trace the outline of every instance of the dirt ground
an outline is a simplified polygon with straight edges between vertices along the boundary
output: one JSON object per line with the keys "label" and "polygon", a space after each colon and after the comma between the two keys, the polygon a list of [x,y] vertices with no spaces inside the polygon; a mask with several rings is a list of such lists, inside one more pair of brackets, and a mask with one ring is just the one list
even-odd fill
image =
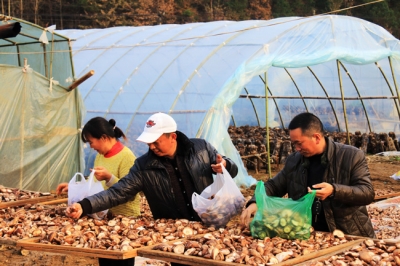
{"label": "dirt ground", "polygon": [[[78,257],[67,255],[52,253],[48,253],[33,251],[24,251],[10,245],[3,244],[0,238],[0,265],[31,266],[54,266],[65,265],[88,266],[97,266],[98,264],[97,259],[92,257]],[[396,156],[368,156],[367,158],[368,164],[372,179],[373,184],[377,195],[384,195],[386,194],[400,192],[400,180],[397,181],[390,177],[392,175],[400,170],[400,157]],[[135,265],[166,265],[164,263],[142,258],[138,258]],[[254,171],[250,171],[249,173],[258,180],[265,180],[267,177],[265,168],[261,173],[255,175]],[[253,195],[255,186],[242,191],[245,197]],[[272,169],[272,176],[281,169],[282,166],[277,167],[273,165]]]}

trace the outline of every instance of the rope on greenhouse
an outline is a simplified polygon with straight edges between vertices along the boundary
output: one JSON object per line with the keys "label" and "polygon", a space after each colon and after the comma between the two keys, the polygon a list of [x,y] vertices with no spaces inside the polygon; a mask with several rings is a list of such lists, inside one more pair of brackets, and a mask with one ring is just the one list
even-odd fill
{"label": "rope on greenhouse", "polygon": [[[341,100],[342,98],[341,97],[323,96],[280,96],[274,95],[272,96],[268,96],[268,98],[281,99],[324,99],[324,100],[328,99],[337,100]],[[369,100],[378,99],[397,99],[397,96],[363,96],[359,97],[346,97],[343,99],[348,100],[358,100],[365,99]],[[248,94],[250,95],[240,95],[239,98],[248,98],[246,99],[255,98],[264,98],[267,96],[261,95],[252,95]]]}
{"label": "rope on greenhouse", "polygon": [[375,1],[362,4],[359,5],[346,8],[340,9],[337,10],[324,13],[320,14],[323,15],[329,14],[336,13],[352,9],[368,5],[377,3],[385,1],[386,0],[379,0]]}

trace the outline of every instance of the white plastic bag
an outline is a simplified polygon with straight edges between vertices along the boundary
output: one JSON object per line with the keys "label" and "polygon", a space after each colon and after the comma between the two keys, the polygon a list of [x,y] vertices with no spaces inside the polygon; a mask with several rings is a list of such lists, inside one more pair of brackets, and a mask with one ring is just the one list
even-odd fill
{"label": "white plastic bag", "polygon": [[206,188],[204,190],[201,194],[193,193],[192,198],[192,203],[194,209],[202,220],[207,226],[215,226],[216,228],[225,227],[231,218],[241,212],[245,203],[245,199],[229,173],[221,163],[223,174],[218,173],[215,178],[214,182]]}
{"label": "white plastic bag", "polygon": [[[90,174],[87,181],[81,173],[76,173],[71,179],[68,186],[68,205],[71,205],[87,197],[95,194],[104,190],[102,184],[95,179],[94,175],[95,171],[93,170]],[[103,219],[109,210],[105,210],[100,212],[88,215],[96,219]],[[80,181],[77,181],[77,176],[81,176]]]}
{"label": "white plastic bag", "polygon": [[389,176],[395,180],[400,180],[400,171],[398,171],[398,172],[394,174],[391,176]]}

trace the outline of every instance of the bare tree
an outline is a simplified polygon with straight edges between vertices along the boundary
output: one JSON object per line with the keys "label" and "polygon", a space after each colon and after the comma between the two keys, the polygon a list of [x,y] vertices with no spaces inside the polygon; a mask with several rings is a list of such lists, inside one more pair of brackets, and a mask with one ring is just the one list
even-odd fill
{"label": "bare tree", "polygon": [[39,0],[35,0],[34,11],[34,23],[37,24],[39,23],[38,20],[39,2]]}
{"label": "bare tree", "polygon": [[60,0],[60,28],[63,29],[63,22],[62,7],[62,0]]}

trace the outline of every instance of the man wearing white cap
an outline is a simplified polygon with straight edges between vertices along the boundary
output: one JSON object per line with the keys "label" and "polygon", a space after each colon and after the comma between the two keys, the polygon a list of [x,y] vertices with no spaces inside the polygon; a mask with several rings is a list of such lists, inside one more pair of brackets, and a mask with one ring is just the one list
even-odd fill
{"label": "man wearing white cap", "polygon": [[93,213],[121,204],[130,200],[142,190],[147,199],[154,218],[167,218],[178,219],[182,218],[199,221],[200,219],[192,207],[191,198],[193,192],[200,194],[206,187],[213,183],[213,173],[222,173],[221,162],[232,176],[236,177],[238,170],[236,164],[230,159],[220,155],[212,145],[203,139],[189,138],[181,132],[177,131],[177,125],[172,117],[163,113],[156,113],[146,121],[144,130],[137,140],[148,144],[150,150],[136,160],[128,175],[120,179],[118,183],[104,191],[84,199],[68,208],[67,215],[74,218],[78,218],[82,215]]}

